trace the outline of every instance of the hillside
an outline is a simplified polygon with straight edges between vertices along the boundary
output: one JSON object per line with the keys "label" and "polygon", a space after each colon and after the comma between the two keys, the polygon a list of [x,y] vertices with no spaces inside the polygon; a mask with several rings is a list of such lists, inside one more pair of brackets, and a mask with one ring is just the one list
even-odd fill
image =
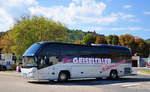
{"label": "hillside", "polygon": [[67,31],[68,35],[68,40],[69,42],[73,42],[78,40],[82,40],[85,35],[90,33],[91,34],[98,35],[103,36],[105,36],[101,34],[97,34],[94,30],[94,32],[88,31],[89,32],[85,32],[81,30],[72,30],[68,29]]}
{"label": "hillside", "polygon": [[88,33],[81,31],[83,30],[67,30],[68,36],[68,41],[70,42],[74,42],[76,40],[82,40],[83,39],[83,35],[84,36]]}
{"label": "hillside", "polygon": [[[85,35],[89,33],[96,35],[100,35],[103,36],[105,35],[98,34],[95,32],[90,32],[92,31],[85,32],[81,30],[73,30],[69,29],[67,30],[68,36],[68,42],[73,42],[78,40],[82,40]],[[7,33],[8,32],[0,32],[0,37],[1,37]]]}
{"label": "hillside", "polygon": [[150,39],[148,39],[144,41],[149,42],[150,42]]}
{"label": "hillside", "polygon": [[5,35],[6,32],[0,32],[0,37],[4,35]]}

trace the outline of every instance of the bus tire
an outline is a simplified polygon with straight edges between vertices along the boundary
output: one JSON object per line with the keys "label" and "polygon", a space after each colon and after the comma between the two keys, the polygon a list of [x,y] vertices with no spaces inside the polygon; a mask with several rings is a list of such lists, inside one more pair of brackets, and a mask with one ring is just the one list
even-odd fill
{"label": "bus tire", "polygon": [[66,72],[60,72],[58,79],[59,82],[63,82],[68,80],[69,78],[69,74]]}
{"label": "bus tire", "polygon": [[115,80],[113,79],[118,79],[118,74],[116,70],[112,70],[110,73],[110,74],[109,78]]}

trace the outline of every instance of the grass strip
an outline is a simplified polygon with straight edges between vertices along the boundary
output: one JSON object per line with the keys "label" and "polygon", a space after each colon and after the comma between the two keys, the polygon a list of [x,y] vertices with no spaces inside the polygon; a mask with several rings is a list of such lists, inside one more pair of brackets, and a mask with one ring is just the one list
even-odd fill
{"label": "grass strip", "polygon": [[9,73],[13,72],[17,72],[14,70],[8,70],[4,71],[0,71],[3,72],[11,72]]}
{"label": "grass strip", "polygon": [[146,74],[150,74],[150,70],[142,70],[141,72]]}

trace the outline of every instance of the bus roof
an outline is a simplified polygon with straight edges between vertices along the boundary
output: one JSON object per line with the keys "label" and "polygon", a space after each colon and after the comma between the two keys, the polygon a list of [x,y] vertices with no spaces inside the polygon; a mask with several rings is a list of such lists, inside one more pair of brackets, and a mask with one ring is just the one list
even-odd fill
{"label": "bus roof", "polygon": [[38,42],[29,47],[27,51],[25,52],[23,56],[33,56],[38,55],[40,49],[45,48],[45,46],[52,45],[52,44],[56,44],[62,46],[60,45],[64,46],[68,46],[66,45],[71,46],[80,47],[78,48],[82,47],[85,48],[83,47],[94,48],[103,48],[101,49],[106,48],[107,50],[107,48],[116,50],[120,50],[124,52],[129,52],[130,49],[126,47],[122,46],[109,45],[101,44],[97,44],[87,45],[83,45],[68,43],[54,42],[46,41],[42,41],[44,42]]}
{"label": "bus roof", "polygon": [[130,49],[124,46],[113,45],[101,44],[96,44],[86,45],[76,44],[68,43],[56,42],[44,41],[42,42],[37,42],[42,45],[49,44],[58,44],[69,45],[73,45],[82,46],[95,47],[102,47],[106,48],[104,47],[109,48],[119,48],[122,49],[120,48],[125,49]]}
{"label": "bus roof", "polygon": [[118,48],[125,48],[130,49],[124,46],[113,45],[101,44],[92,44],[92,46],[96,46],[105,47]]}

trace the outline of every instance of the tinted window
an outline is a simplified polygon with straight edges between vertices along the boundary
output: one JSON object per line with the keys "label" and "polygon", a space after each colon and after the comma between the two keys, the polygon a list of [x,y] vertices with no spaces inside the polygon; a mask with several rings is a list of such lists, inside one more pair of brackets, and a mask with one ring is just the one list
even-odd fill
{"label": "tinted window", "polygon": [[66,56],[75,56],[79,55],[80,46],[68,45],[62,45],[61,48],[61,55]]}
{"label": "tinted window", "polygon": [[27,49],[23,56],[31,56],[35,55],[38,50],[39,49],[41,45],[37,43],[34,44]]}
{"label": "tinted window", "polygon": [[108,56],[109,54],[108,50],[104,48],[94,47],[82,47],[82,49],[80,51],[80,55],[82,56],[86,56],[99,57],[110,57]]}
{"label": "tinted window", "polygon": [[112,48],[110,49],[111,51],[111,58],[113,58],[112,62],[115,63],[119,62],[123,60],[127,60],[130,59],[131,55],[130,57],[130,51],[128,49],[116,48]]}
{"label": "tinted window", "polygon": [[60,47],[58,45],[54,44],[49,44],[47,45],[42,47],[41,51],[40,52],[40,56],[56,56],[60,55]]}

